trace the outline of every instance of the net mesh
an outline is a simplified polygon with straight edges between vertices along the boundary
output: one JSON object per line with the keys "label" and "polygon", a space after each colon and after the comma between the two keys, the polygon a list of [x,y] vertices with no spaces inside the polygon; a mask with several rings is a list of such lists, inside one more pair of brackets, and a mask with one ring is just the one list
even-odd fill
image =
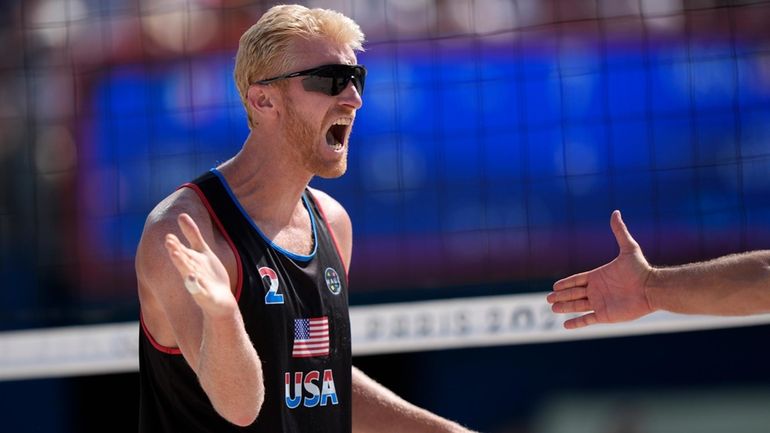
{"label": "net mesh", "polygon": [[[329,0],[304,3],[339,10],[355,19],[367,35],[367,51],[358,57],[369,69],[365,98],[351,139],[349,172],[341,179],[312,181],[344,204],[353,219],[355,240],[351,280],[353,293],[394,293],[402,288],[449,296],[461,287],[505,285],[506,290],[543,290],[556,278],[603,263],[617,252],[608,226],[610,210],[619,209],[653,264],[675,264],[770,245],[770,104],[770,1],[647,0],[510,0]],[[136,319],[133,257],[147,212],[177,186],[236,153],[247,133],[245,117],[231,77],[237,38],[274,2],[237,0],[45,0],[0,2],[0,131],[0,275],[11,290],[0,291],[0,328],[13,328]]]}

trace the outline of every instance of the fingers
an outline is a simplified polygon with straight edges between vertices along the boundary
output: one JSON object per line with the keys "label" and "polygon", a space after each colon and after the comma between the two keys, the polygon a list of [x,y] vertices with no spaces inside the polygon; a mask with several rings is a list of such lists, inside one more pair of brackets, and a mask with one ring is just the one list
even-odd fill
{"label": "fingers", "polygon": [[570,319],[564,322],[564,327],[567,329],[575,329],[584,327],[592,325],[598,323],[595,313],[589,313],[576,318]]}
{"label": "fingers", "polygon": [[554,303],[561,302],[572,301],[580,299],[587,298],[587,288],[584,286],[577,286],[579,287],[574,287],[567,290],[563,290],[551,292],[546,298],[549,303]]}
{"label": "fingers", "polygon": [[165,244],[171,260],[177,270],[184,281],[184,286],[190,293],[194,295],[205,290],[205,289],[197,273],[198,267],[195,260],[191,255],[196,253],[182,244],[178,237],[173,234],[167,234]]}
{"label": "fingers", "polygon": [[587,299],[578,299],[580,300],[553,303],[552,308],[553,313],[575,313],[588,312],[593,310],[593,309],[590,303]]}
{"label": "fingers", "polygon": [[191,257],[189,253],[189,249],[183,245],[176,235],[172,234],[167,234],[165,240],[165,246],[168,252],[172,262],[183,277],[191,273],[194,269],[194,265]]}
{"label": "fingers", "polygon": [[558,281],[554,283],[553,288],[555,291],[559,291],[569,289],[574,287],[583,286],[587,285],[588,281],[589,272],[584,272],[567,277]]}
{"label": "fingers", "polygon": [[177,221],[182,232],[189,243],[191,248],[200,252],[205,251],[208,247],[197,225],[189,215],[185,213],[182,213],[178,216]]}
{"label": "fingers", "polygon": [[623,221],[619,209],[612,212],[610,225],[619,247],[621,253],[627,253],[634,249],[638,248],[638,244],[628,231],[627,227]]}

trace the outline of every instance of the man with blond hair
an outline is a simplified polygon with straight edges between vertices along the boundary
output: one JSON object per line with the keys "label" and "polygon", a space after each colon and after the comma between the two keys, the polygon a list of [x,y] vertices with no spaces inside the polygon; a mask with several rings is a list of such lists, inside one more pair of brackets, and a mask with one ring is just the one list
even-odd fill
{"label": "man with blond hair", "polygon": [[349,138],[357,110],[361,108],[366,72],[357,62],[355,51],[362,51],[363,33],[351,19],[332,11],[288,5],[271,8],[241,39],[235,65],[235,81],[247,114],[250,132],[237,155],[177,190],[155,207],[148,217],[137,252],[136,265],[141,312],[140,355],[140,431],[145,432],[459,432],[468,430],[404,401],[352,366],[347,277],[352,247],[351,222],[344,208],[327,194],[307,186],[314,176],[337,177],[345,173]]}

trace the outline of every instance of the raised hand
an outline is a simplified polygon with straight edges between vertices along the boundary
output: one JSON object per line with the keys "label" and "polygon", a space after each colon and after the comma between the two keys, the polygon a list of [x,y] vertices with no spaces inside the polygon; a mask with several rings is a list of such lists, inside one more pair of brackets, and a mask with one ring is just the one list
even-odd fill
{"label": "raised hand", "polygon": [[203,312],[210,317],[226,317],[238,309],[237,301],[232,293],[228,274],[222,262],[210,248],[203,238],[198,227],[189,215],[182,213],[176,218],[179,226],[189,245],[185,246],[175,234],[167,234],[165,240],[165,246],[173,263],[183,280],[186,288]]}
{"label": "raised hand", "polygon": [[583,327],[598,323],[610,323],[634,320],[653,311],[648,300],[645,284],[651,273],[652,269],[644,257],[640,247],[628,231],[622,219],[620,212],[616,210],[611,215],[611,227],[620,250],[619,255],[612,261],[593,270],[576,274],[558,281],[553,286],[554,291],[547,296],[547,301],[552,304],[552,310],[557,313],[587,313],[564,322],[564,328],[571,329]]}

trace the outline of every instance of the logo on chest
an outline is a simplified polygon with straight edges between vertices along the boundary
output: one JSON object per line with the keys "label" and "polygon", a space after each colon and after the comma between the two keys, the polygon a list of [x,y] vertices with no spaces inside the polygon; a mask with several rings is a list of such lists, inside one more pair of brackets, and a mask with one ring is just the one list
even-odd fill
{"label": "logo on chest", "polygon": [[339,276],[335,269],[329,267],[324,271],[324,276],[327,288],[329,289],[332,294],[337,295],[341,292],[342,288],[342,284]]}

